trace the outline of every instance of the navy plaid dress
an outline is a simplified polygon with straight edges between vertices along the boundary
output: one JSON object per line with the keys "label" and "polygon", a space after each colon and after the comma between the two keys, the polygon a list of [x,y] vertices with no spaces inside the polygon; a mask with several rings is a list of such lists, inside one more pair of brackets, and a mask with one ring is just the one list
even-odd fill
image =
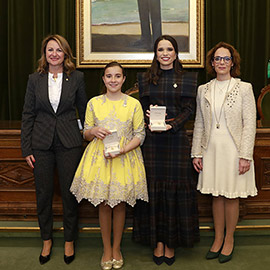
{"label": "navy plaid dress", "polygon": [[170,248],[176,248],[179,246],[188,247],[192,247],[195,241],[199,241],[199,231],[196,184],[194,172],[192,166],[190,155],[190,144],[185,130],[184,125],[189,118],[194,112],[197,81],[197,73],[191,72],[184,72],[180,75],[175,73],[174,70],[163,71],[159,80],[158,85],[150,84],[145,73],[138,74],[138,78],[140,95],[140,99],[144,112],[148,109],[150,104],[155,105],[166,106],[166,119],[170,119],[171,130],[164,132],[150,132],[148,128],[145,141],[142,147],[145,165],[149,196],[149,203],[138,201],[134,209],[133,240],[139,242],[150,245],[152,248],[156,248],[157,242],[162,242]]}

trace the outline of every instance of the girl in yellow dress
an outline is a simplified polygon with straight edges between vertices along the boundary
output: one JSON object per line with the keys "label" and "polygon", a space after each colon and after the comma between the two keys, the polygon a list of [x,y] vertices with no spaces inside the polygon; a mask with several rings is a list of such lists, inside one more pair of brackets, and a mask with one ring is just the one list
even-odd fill
{"label": "girl in yellow dress", "polygon": [[[101,261],[101,265],[102,269],[118,269],[122,267],[123,263],[123,258],[121,254],[120,247],[125,220],[125,202],[134,207],[137,199],[148,201],[148,196],[144,165],[140,147],[144,140],[145,136],[143,112],[139,101],[122,93],[121,88],[125,80],[124,70],[120,64],[116,62],[111,62],[105,67],[104,72],[103,79],[106,89],[105,94],[92,98],[88,103],[86,111],[84,130],[84,138],[90,142],[85,151],[75,174],[73,182],[71,187],[71,191],[76,197],[79,203],[83,199],[87,199],[95,206],[99,205],[99,218],[104,248],[104,252]],[[116,130],[121,152],[117,154],[110,153],[105,155],[103,140],[110,134],[112,130]],[[111,231],[113,225],[113,244],[111,244]]]}

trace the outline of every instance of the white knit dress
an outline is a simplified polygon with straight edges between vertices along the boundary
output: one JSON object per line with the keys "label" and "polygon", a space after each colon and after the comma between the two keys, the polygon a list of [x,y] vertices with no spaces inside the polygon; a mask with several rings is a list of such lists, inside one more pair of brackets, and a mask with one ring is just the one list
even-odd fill
{"label": "white knit dress", "polygon": [[[204,194],[211,194],[214,196],[223,196],[227,198],[244,198],[257,195],[257,190],[255,184],[254,162],[251,160],[250,170],[243,175],[239,175],[239,155],[233,139],[228,130],[226,123],[224,111],[224,107],[221,109],[226,92],[229,92],[233,85],[233,82],[227,87],[230,81],[224,81],[222,87],[223,91],[217,87],[217,83],[212,83],[211,94],[211,100],[212,122],[211,133],[208,146],[206,150],[203,150],[203,170],[200,172],[198,182],[197,189]],[[216,128],[217,119],[220,115],[219,129]]]}

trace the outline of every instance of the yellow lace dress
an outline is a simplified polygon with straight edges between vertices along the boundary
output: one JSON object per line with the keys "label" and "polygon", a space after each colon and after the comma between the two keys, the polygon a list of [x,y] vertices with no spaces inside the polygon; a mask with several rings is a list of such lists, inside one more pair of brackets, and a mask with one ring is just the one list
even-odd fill
{"label": "yellow lace dress", "polygon": [[[102,202],[104,202],[112,208],[121,202],[126,202],[133,207],[138,199],[148,201],[148,196],[144,164],[141,151],[140,146],[124,154],[112,159],[106,159],[103,153],[104,145],[102,140],[95,138],[88,144],[82,157],[74,177],[70,190],[75,196],[79,203],[82,199],[86,199],[96,206]],[[95,126],[101,126],[110,130],[117,130],[117,134],[120,141],[120,148],[127,144],[132,140],[134,136],[140,139],[142,144],[144,140],[145,136],[143,112],[140,104],[138,100],[124,94],[121,100],[115,101],[109,100],[104,94],[91,99],[88,103],[86,111],[84,130],[88,130]]]}

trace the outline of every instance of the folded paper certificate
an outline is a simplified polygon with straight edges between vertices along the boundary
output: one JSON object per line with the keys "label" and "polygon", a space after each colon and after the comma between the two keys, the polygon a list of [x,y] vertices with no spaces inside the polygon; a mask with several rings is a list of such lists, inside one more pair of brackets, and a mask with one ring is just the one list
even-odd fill
{"label": "folded paper certificate", "polygon": [[119,154],[120,152],[119,138],[118,137],[117,130],[110,130],[111,134],[107,135],[103,141],[104,145],[105,155],[107,156],[110,154],[108,153],[115,154]]}
{"label": "folded paper certificate", "polygon": [[154,131],[165,131],[166,129],[165,117],[166,115],[166,106],[159,106],[155,107],[150,107],[150,122],[151,130]]}

